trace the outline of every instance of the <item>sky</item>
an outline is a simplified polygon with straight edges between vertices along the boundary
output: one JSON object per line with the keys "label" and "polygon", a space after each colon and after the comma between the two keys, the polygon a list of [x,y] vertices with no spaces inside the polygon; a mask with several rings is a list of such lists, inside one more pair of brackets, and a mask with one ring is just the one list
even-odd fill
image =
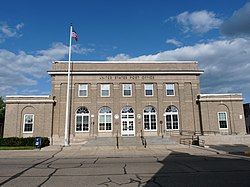
{"label": "sky", "polygon": [[27,0],[23,1],[17,0],[1,1],[0,13],[0,96],[13,95],[51,95],[51,78],[47,72],[52,66],[52,61],[68,61],[68,55],[70,22],[72,22],[79,39],[79,42],[72,41],[72,61],[78,61],[148,60],[181,61],[198,61],[200,69],[205,71],[200,77],[202,94],[238,93],[242,93],[245,103],[250,103],[250,0],[138,0],[76,0],[72,1],[60,0]]}

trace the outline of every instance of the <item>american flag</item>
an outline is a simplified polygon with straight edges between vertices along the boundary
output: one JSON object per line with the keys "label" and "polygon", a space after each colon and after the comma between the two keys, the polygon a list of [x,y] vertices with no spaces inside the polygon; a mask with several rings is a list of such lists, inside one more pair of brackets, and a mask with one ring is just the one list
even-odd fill
{"label": "american flag", "polygon": [[78,37],[76,32],[73,30],[72,31],[72,37],[75,38],[76,42],[78,41]]}

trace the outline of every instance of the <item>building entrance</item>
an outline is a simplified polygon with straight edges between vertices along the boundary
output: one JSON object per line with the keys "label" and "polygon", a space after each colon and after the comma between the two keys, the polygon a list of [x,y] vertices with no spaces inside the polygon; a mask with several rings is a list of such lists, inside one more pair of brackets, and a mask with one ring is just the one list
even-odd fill
{"label": "building entrance", "polygon": [[134,126],[135,122],[134,111],[131,107],[124,107],[121,112],[121,135],[124,136],[135,136],[135,124]]}

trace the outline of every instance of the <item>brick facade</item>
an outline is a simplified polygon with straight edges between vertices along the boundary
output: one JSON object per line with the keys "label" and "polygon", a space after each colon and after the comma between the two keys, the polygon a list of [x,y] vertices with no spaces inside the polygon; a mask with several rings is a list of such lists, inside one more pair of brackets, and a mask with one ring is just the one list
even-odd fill
{"label": "brick facade", "polygon": [[[199,76],[204,72],[198,69],[198,62],[76,62],[71,64],[70,95],[69,135],[70,143],[83,141],[89,137],[96,136],[139,136],[143,134],[145,136],[156,136],[178,134],[189,132],[196,134],[202,134],[203,132],[213,131],[225,133],[225,129],[222,130],[218,128],[218,119],[217,114],[219,110],[227,113],[227,133],[244,133],[244,120],[239,117],[243,114],[242,99],[242,95],[235,95],[226,100],[228,95],[217,97],[213,101],[208,98],[214,98],[214,95],[200,95],[200,85]],[[26,135],[35,136],[48,136],[53,140],[53,144],[63,144],[65,136],[65,117],[67,81],[67,72],[68,64],[65,62],[53,62],[52,69],[48,72],[52,79],[52,98],[26,98],[24,103],[21,97],[15,99],[10,97],[7,98],[6,118],[6,125],[4,136],[22,136]],[[26,113],[34,113],[35,117],[34,126],[34,131],[31,135],[22,133],[23,115]],[[132,89],[128,91],[129,95],[124,95],[124,84]],[[80,97],[79,90],[82,86],[84,95]],[[104,93],[109,95],[102,95],[102,88]],[[108,113],[102,113],[102,111],[108,111]],[[43,99],[43,103],[38,101]],[[129,112],[124,112],[129,109]]]}

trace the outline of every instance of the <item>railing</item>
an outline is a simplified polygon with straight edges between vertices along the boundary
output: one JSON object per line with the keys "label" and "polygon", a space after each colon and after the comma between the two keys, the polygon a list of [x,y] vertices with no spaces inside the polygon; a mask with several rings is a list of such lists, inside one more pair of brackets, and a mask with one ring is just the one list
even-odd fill
{"label": "railing", "polygon": [[180,140],[180,144],[187,145],[189,145],[189,147],[192,143],[192,138],[181,138]]}
{"label": "railing", "polygon": [[143,131],[141,129],[141,137],[140,135],[142,144],[144,147],[145,149],[147,147],[147,143],[146,139],[143,135]]}
{"label": "railing", "polygon": [[117,129],[116,142],[116,146],[118,150],[119,148],[119,140],[118,131]]}
{"label": "railing", "polygon": [[186,145],[190,145],[188,146],[193,145],[200,146],[204,147],[205,145],[205,141],[200,139],[199,140],[199,136],[193,136],[189,138],[181,138],[180,140],[180,144]]}

